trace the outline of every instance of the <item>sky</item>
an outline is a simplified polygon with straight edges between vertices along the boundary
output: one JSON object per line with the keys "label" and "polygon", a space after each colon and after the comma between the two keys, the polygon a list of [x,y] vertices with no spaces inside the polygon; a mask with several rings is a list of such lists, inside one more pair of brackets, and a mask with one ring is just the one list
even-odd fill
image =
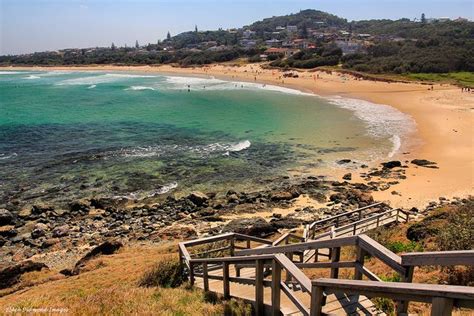
{"label": "sky", "polygon": [[315,9],[325,11],[350,20],[358,20],[380,18],[396,19],[405,17],[412,19],[425,13],[426,17],[447,17],[456,18],[460,16],[474,20],[474,0],[306,0],[120,0],[0,0],[0,55],[29,53],[39,51],[84,47],[110,46],[113,41],[117,46],[134,45],[137,39],[140,44],[155,43],[159,39],[165,38],[168,31],[173,35],[194,29],[195,24],[201,30],[225,29],[247,25],[267,17],[296,13],[303,9]]}

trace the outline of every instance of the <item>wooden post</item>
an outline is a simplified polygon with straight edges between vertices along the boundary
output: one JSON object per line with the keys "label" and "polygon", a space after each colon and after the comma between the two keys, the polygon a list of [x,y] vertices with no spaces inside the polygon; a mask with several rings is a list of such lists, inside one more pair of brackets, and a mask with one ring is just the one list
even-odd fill
{"label": "wooden post", "polygon": [[358,213],[359,216],[358,217],[359,220],[363,219],[362,218],[362,210],[359,210]]}
{"label": "wooden post", "polygon": [[250,239],[249,241],[248,239],[246,244],[248,245],[246,245],[249,250],[251,248],[251,244]]}
{"label": "wooden post", "polygon": [[[339,262],[340,258],[340,247],[335,247],[337,248],[332,248],[331,263]],[[336,279],[338,278],[339,268],[332,267],[331,269],[330,278],[334,278]]]}
{"label": "wooden post", "polygon": [[[288,270],[285,277],[285,283],[287,283],[287,284],[291,282],[292,278],[292,277],[288,272]],[[291,261],[292,259],[293,253],[285,253],[285,257],[286,255]]]}
{"label": "wooden post", "polygon": [[225,261],[223,263],[223,291],[224,299],[229,299],[230,297],[230,293],[229,274],[229,263]]}
{"label": "wooden post", "polygon": [[353,234],[355,237],[356,234],[356,230],[357,224],[355,221],[353,228]]}
{"label": "wooden post", "polygon": [[311,302],[310,309],[310,316],[321,316],[322,314],[322,307],[324,304],[324,296],[323,289],[320,287],[313,285],[312,288]]}
{"label": "wooden post", "polygon": [[396,218],[396,222],[400,221],[399,220],[399,209],[397,209]]}
{"label": "wooden post", "polygon": [[255,290],[255,315],[263,315],[264,311],[264,288],[263,284],[264,276],[263,267],[264,269],[264,264],[263,260],[256,260],[256,269]]}
{"label": "wooden post", "polygon": [[209,286],[208,273],[208,269],[207,262],[203,262],[202,266],[203,272],[203,279],[204,291],[209,291]]}
{"label": "wooden post", "polygon": [[336,223],[335,227],[339,227],[339,217],[336,218]]}
{"label": "wooden post", "polygon": [[[411,283],[413,278],[414,270],[415,266],[405,266],[405,274],[401,276],[401,278],[402,282]],[[398,301],[397,304],[397,313],[400,315],[407,315],[409,301]]]}
{"label": "wooden post", "polygon": [[451,299],[440,297],[434,297],[432,301],[432,303],[431,316],[447,316],[451,315],[453,306],[453,300]]}
{"label": "wooden post", "polygon": [[230,256],[232,256],[233,257],[235,253],[235,241],[234,236],[231,236],[230,243]]}
{"label": "wooden post", "polygon": [[[357,253],[356,262],[359,263],[363,268],[366,251],[359,246],[357,248]],[[355,270],[355,274],[354,279],[357,280],[362,280],[363,273],[356,267]]]}
{"label": "wooden post", "polygon": [[272,262],[272,290],[271,288],[272,294],[272,315],[275,316],[279,316],[280,314],[280,310],[281,288],[281,267],[278,262],[274,259]]}
{"label": "wooden post", "polygon": [[380,216],[377,216],[376,227],[379,227]]}
{"label": "wooden post", "polygon": [[190,285],[193,286],[194,284],[195,279],[194,276],[194,267],[193,263],[190,262],[189,267],[190,265],[189,277]]}

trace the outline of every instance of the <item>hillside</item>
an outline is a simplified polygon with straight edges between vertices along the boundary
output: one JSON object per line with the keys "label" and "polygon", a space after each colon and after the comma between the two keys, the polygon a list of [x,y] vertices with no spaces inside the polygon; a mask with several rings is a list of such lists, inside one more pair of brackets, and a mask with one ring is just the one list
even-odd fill
{"label": "hillside", "polygon": [[250,62],[268,62],[272,67],[309,69],[325,66],[375,74],[449,73],[474,71],[474,23],[464,19],[450,20],[427,19],[415,21],[405,19],[395,20],[370,20],[349,22],[343,18],[317,10],[303,10],[298,13],[268,18],[237,29],[200,31],[196,25],[195,30],[175,35],[168,34],[166,39],[144,45],[136,43],[135,47],[117,47],[112,43],[111,47],[75,48],[14,56],[0,56],[0,65],[88,65],[92,64],[137,65],[153,65],[170,64],[182,66],[204,65],[244,59]]}

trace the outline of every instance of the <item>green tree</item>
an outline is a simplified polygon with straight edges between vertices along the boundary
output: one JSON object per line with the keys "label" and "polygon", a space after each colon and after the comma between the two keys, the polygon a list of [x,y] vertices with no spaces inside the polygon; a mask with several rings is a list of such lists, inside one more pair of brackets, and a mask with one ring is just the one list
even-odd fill
{"label": "green tree", "polygon": [[135,48],[138,49],[140,47],[137,39],[135,43]]}
{"label": "green tree", "polygon": [[171,40],[171,35],[169,31],[168,31],[167,35],[167,39],[168,41]]}
{"label": "green tree", "polygon": [[426,18],[424,13],[422,13],[421,18],[421,23],[424,23],[422,24],[426,23]]}
{"label": "green tree", "polygon": [[112,50],[115,50],[116,48],[115,44],[112,42],[111,47]]}
{"label": "green tree", "polygon": [[196,24],[195,27],[195,33],[198,33],[198,28]]}

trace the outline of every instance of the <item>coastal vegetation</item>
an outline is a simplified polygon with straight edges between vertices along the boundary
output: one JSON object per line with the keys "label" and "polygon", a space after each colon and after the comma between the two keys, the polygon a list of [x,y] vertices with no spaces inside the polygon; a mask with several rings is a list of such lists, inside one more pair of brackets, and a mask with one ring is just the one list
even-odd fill
{"label": "coastal vegetation", "polygon": [[[48,66],[67,65],[113,64],[118,65],[151,65],[172,64],[183,66],[203,65],[230,61],[245,58],[250,62],[269,61],[273,67],[310,69],[325,66],[332,66],[343,69],[373,74],[400,74],[412,79],[455,82],[467,86],[472,86],[472,73],[474,69],[474,23],[465,19],[449,20],[428,20],[425,16],[418,20],[401,19],[397,20],[381,20],[349,21],[331,14],[315,10],[303,10],[298,13],[282,16],[271,17],[237,29],[209,31],[199,31],[197,27],[191,31],[172,36],[168,33],[167,38],[141,46],[136,42],[134,47],[118,47],[112,43],[111,47],[81,48],[21,55],[0,56],[0,65],[44,65]],[[275,54],[271,49],[280,50]]]}

